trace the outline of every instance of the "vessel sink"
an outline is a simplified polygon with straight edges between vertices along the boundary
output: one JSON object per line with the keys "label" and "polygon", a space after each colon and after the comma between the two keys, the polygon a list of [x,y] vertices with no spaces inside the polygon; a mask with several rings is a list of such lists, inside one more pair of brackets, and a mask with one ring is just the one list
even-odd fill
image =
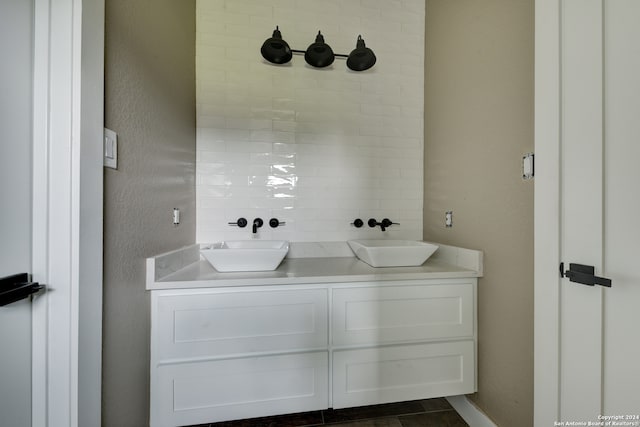
{"label": "vessel sink", "polygon": [[203,246],[200,251],[205,258],[217,271],[222,272],[261,271],[271,271],[277,268],[288,252],[289,248],[289,242],[280,240],[240,240],[236,241],[225,241]]}
{"label": "vessel sink", "polygon": [[353,251],[356,257],[373,267],[393,267],[416,266],[422,265],[438,248],[439,246],[428,243],[418,241],[404,240],[370,239],[372,240],[351,240],[347,242]]}

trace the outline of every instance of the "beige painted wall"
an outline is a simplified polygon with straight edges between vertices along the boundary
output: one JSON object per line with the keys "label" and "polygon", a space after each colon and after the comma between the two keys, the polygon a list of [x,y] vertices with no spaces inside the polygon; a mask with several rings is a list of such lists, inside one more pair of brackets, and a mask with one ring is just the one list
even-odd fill
{"label": "beige painted wall", "polygon": [[[427,0],[426,16],[425,95],[425,150],[424,239],[483,250],[485,254],[485,276],[479,282],[478,320],[479,330],[479,391],[471,399],[500,426],[532,426],[533,415],[533,182],[521,179],[521,156],[533,150],[533,122],[534,0]],[[444,228],[444,213],[453,210],[454,227],[449,229]]]}
{"label": "beige painted wall", "polygon": [[[149,296],[145,289],[145,258],[192,243],[195,237],[195,0],[106,0],[105,57],[105,126],[116,131],[119,137],[118,171],[105,169],[104,252],[103,427],[137,427],[148,425],[149,365]],[[172,223],[173,207],[181,208],[182,224],[176,228]]]}

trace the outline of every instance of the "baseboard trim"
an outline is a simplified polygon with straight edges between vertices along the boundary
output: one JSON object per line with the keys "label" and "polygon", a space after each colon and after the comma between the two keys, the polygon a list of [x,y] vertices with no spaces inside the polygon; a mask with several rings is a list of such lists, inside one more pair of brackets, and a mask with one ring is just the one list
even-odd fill
{"label": "baseboard trim", "polygon": [[492,421],[486,415],[467,399],[467,397],[463,395],[451,396],[445,398],[451,405],[469,425],[471,427],[497,427],[497,425]]}

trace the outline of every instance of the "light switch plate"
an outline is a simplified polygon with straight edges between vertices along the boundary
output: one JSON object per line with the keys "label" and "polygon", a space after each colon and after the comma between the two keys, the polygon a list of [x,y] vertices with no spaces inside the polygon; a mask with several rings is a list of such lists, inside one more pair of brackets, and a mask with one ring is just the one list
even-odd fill
{"label": "light switch plate", "polygon": [[117,134],[115,131],[105,128],[104,129],[104,166],[113,169],[117,169]]}

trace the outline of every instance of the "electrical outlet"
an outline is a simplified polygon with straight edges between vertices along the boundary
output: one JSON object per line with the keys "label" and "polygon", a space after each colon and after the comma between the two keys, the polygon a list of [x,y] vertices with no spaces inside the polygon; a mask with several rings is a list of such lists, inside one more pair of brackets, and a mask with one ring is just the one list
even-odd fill
{"label": "electrical outlet", "polygon": [[451,211],[447,211],[445,214],[445,227],[450,228],[453,226],[452,218],[453,214],[453,212]]}
{"label": "electrical outlet", "polygon": [[178,226],[180,223],[180,209],[176,208],[174,208],[173,211],[173,224],[174,226]]}

